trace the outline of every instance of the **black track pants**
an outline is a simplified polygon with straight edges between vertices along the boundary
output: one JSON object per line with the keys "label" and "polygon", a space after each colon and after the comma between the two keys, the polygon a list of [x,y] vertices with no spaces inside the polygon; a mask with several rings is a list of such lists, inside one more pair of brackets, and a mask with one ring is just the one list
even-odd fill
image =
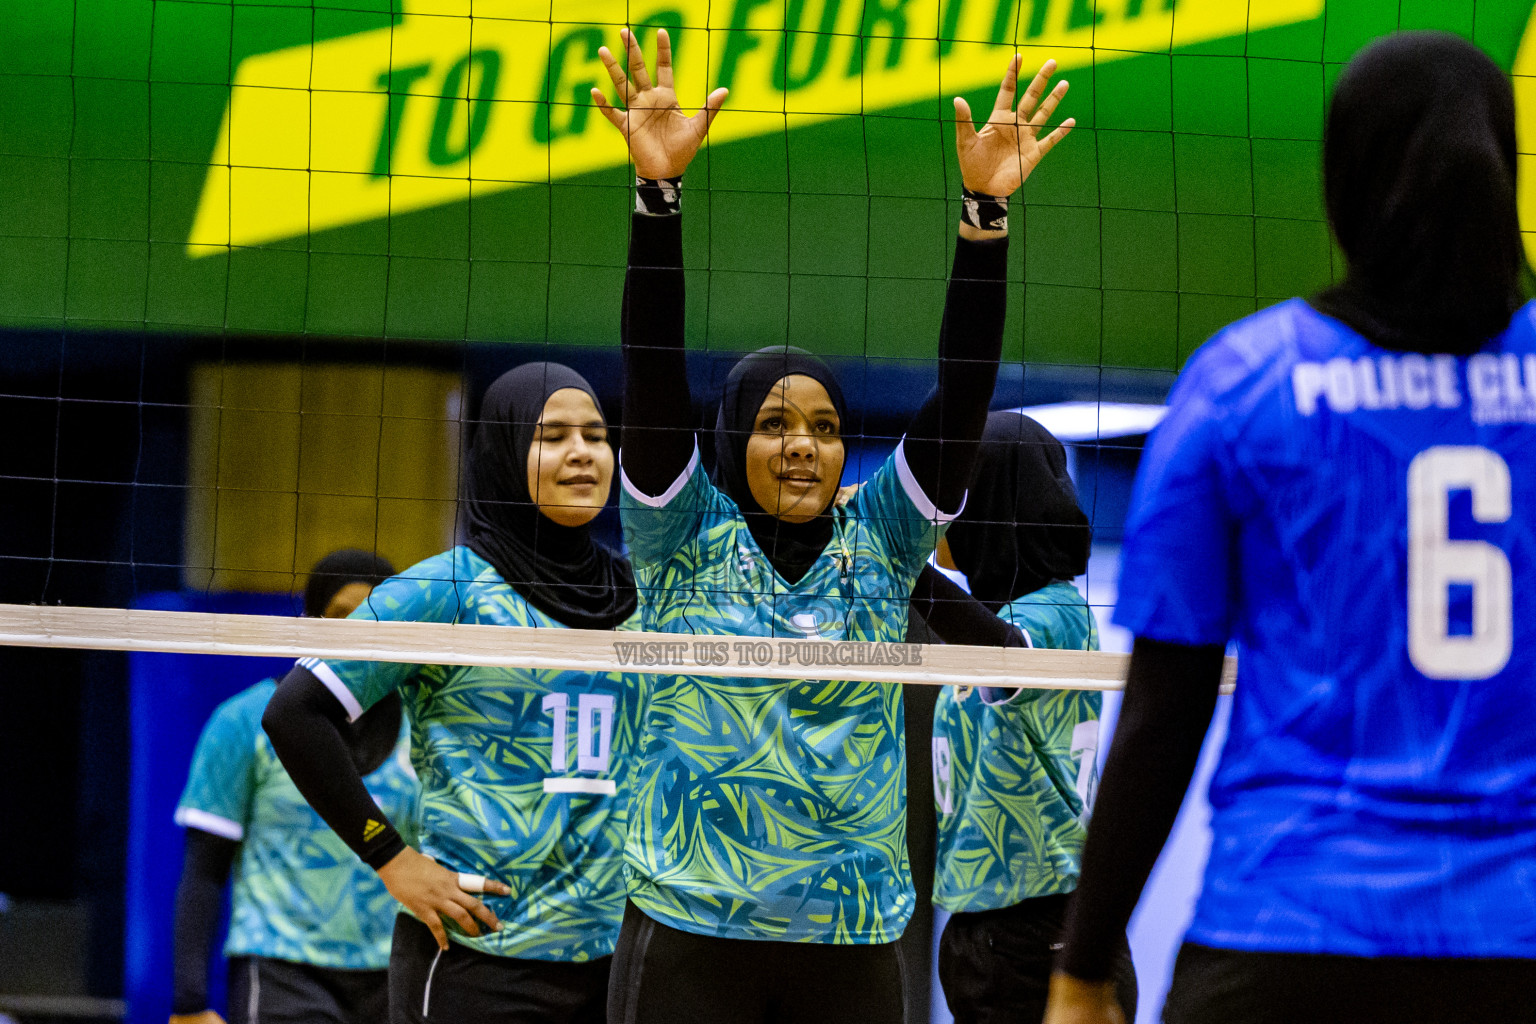
{"label": "black track pants", "polygon": [[869,1024],[903,1024],[902,964],[898,944],[837,945],[732,939],[692,934],[661,924],[629,904],[614,959],[608,1009],[609,1024]]}
{"label": "black track pants", "polygon": [[[1037,897],[1003,909],[951,915],[940,941],[938,970],[947,1004],[957,1024],[1038,1024],[1043,1019],[1052,966],[1061,943],[1069,894]],[[1137,983],[1128,946],[1123,938],[1112,960],[1112,977],[1127,1020],[1136,1019]]]}
{"label": "black track pants", "polygon": [[1532,1024],[1536,1021],[1536,960],[1382,958],[1231,951],[1187,943],[1180,950],[1164,1012],[1164,1024],[1462,1024],[1469,1022]]}
{"label": "black track pants", "polygon": [[247,956],[230,958],[227,1024],[379,1024],[386,1019],[388,999],[387,971],[380,970],[341,970],[262,957]]}
{"label": "black track pants", "polygon": [[407,914],[397,916],[390,963],[390,1021],[394,1024],[603,1024],[611,958],[578,963],[531,960],[491,955],[450,941],[449,950],[440,950],[429,928]]}

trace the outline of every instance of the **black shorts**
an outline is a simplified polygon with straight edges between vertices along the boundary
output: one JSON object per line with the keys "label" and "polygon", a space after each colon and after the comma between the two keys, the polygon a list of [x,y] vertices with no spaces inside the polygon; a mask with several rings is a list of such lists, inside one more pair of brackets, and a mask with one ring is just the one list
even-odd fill
{"label": "black shorts", "polygon": [[450,941],[449,950],[441,951],[429,928],[403,912],[396,918],[389,972],[389,1021],[396,1024],[603,1024],[611,956],[581,963],[522,959],[492,955]]}
{"label": "black shorts", "polygon": [[[1033,898],[999,910],[952,914],[939,941],[938,970],[947,1006],[958,1024],[1038,1024],[1043,1018],[1054,959],[1060,947],[1070,893]],[[1111,972],[1127,1020],[1135,1020],[1138,986],[1128,946],[1123,939]]]}
{"label": "black shorts", "polygon": [[842,945],[749,940],[697,935],[655,921],[628,904],[616,952],[608,1013],[609,1024],[839,1024],[903,1024],[904,1007],[902,965],[898,943]]}
{"label": "black shorts", "polygon": [[382,970],[348,970],[320,967],[263,957],[246,956],[229,959],[228,1009],[227,1024],[378,1024],[387,1018],[388,992],[387,972]]}
{"label": "black shorts", "polygon": [[1472,959],[1370,958],[1328,955],[1248,952],[1218,949],[1186,942],[1179,952],[1164,1013],[1165,1024],[1456,1024],[1536,1024],[1536,960]]}

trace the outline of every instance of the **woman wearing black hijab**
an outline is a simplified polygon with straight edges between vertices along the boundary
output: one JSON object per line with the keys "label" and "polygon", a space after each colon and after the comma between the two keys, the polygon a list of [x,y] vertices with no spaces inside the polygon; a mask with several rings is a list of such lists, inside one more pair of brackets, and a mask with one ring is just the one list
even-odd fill
{"label": "woman wearing black hijab", "polygon": [[[639,177],[621,329],[625,356],[625,429],[621,507],[647,629],[717,637],[903,641],[911,586],[947,522],[960,510],[995,380],[1005,318],[1006,200],[1073,123],[1043,131],[1066,86],[1048,92],[1049,62],[1015,106],[1019,59],[1011,61],[988,125],[978,134],[962,99],[956,101],[959,164],[967,191],[939,347],[938,382],[898,449],[843,508],[834,504],[844,465],[848,413],[836,378],[822,361],[790,345],[752,352],[731,371],[716,420],[714,481],[699,470],[685,366],[680,178],[725,96],[719,89],[692,120],[676,107],[668,36],[660,31],[654,86],[632,33],[624,33],[629,75],[605,49],[600,52],[627,111],[618,112],[594,89],[605,115],[624,134]],[[609,1020],[646,1024],[687,1020],[891,1024],[903,1020],[901,968],[895,944],[912,912],[913,887],[906,853],[903,722],[899,685],[753,678],[662,676],[651,681],[627,849],[631,896],[614,968]]]}
{"label": "woman wearing black hijab", "polygon": [[[1070,582],[1085,572],[1091,544],[1091,527],[1078,502],[1062,444],[1032,418],[1015,412],[989,413],[965,507],[937,546],[937,558],[941,567],[964,574],[970,591],[964,590],[927,565],[914,588],[910,611],[940,642],[981,646],[1033,646],[1096,649],[1097,635],[1091,612]],[[1060,623],[1038,622],[1045,634],[1027,637],[1014,603],[1026,598],[1028,605],[1060,610]],[[1077,597],[1054,601],[1062,583]]]}
{"label": "woman wearing black hijab", "polygon": [[[933,903],[950,913],[939,947],[939,977],[956,1024],[1042,1019],[1054,953],[1078,876],[1088,813],[1097,779],[1095,759],[1102,695],[1095,691],[943,687],[934,717],[933,746],[938,842]],[[1098,650],[1095,616],[1072,581],[1086,571],[1091,545],[1091,525],[1079,506],[1063,445],[1036,421],[1015,411],[989,415],[966,505],[937,550],[940,564],[965,574],[970,594],[927,566],[913,593],[913,608],[945,643]],[[1128,1017],[1134,1017],[1137,981],[1123,939],[1114,964],[1120,1002]]]}
{"label": "woman wearing black hijab", "polygon": [[[595,1022],[604,1017],[609,964],[625,903],[621,860],[626,827],[628,766],[635,735],[635,703],[619,674],[307,659],[285,677],[263,723],[303,795],[364,861],[374,868],[409,914],[398,917],[390,966],[392,1021]],[[488,388],[465,468],[464,543],[383,583],[354,618],[594,629],[633,628],[637,605],[629,563],[592,541],[588,525],[607,503],[615,460],[596,395],[580,374],[554,363],[532,363],[508,372]],[[346,722],[398,691],[412,724],[412,759],[422,780],[420,852],[406,844],[363,790],[336,737]]]}
{"label": "woman wearing black hijab", "polygon": [[[968,593],[927,567],[913,593],[913,609],[944,642],[975,645],[1065,647],[1078,648],[1095,634],[1092,616],[1080,594],[1061,603],[1053,600],[1060,583],[1068,584],[1086,571],[1092,529],[1078,503],[1076,489],[1068,473],[1065,447],[1036,421],[1017,412],[989,413],[966,505],[937,547],[941,566],[963,573],[970,588]],[[1031,642],[1019,631],[1022,624],[1009,606],[1032,594],[1030,604],[1061,605],[1062,622]]]}
{"label": "woman wearing black hijab", "polygon": [[1516,312],[1523,260],[1517,212],[1513,89],[1501,70],[1471,43],[1442,33],[1406,33],[1371,44],[1339,76],[1323,136],[1328,215],[1349,264],[1344,282],[1311,300],[1284,302],[1224,329],[1188,362],[1143,456],[1126,531],[1115,621],[1137,637],[1046,1019],[1049,1024],[1113,1024],[1121,1019],[1107,983],[1109,950],[1125,926],[1180,807],[1214,710],[1227,642],[1236,641],[1239,671],[1226,743],[1210,789],[1212,841],[1202,890],[1177,960],[1163,1018],[1171,1024],[1531,1021],[1536,974],[1536,725],[1527,711],[1536,663],[1536,618],[1520,606],[1536,588],[1529,551],[1536,526],[1536,327],[1530,306]]}

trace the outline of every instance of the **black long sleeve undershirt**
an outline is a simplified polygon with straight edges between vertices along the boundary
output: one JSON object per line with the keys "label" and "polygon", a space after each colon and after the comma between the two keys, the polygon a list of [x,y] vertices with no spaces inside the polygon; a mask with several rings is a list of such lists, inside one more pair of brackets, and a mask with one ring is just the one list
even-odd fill
{"label": "black long sleeve undershirt", "polygon": [[915,583],[911,599],[911,606],[934,633],[947,644],[962,644],[978,646],[1027,647],[1027,643],[1020,629],[997,616],[932,565],[926,565]]}
{"label": "black long sleeve undershirt", "polygon": [[957,238],[939,341],[937,383],[910,424],[903,446],[907,464],[917,482],[941,512],[958,512],[968,488],[997,379],[1006,311],[1006,278],[1008,243],[1005,237],[981,242]]}
{"label": "black long sleeve undershirt", "polygon": [[1215,646],[1192,647],[1137,638],[1134,646],[1122,705],[1087,836],[1080,881],[1068,918],[1064,948],[1057,960],[1058,969],[1086,981],[1102,981],[1110,977],[1113,957],[1142,891],[1174,823],[1193,774],[1215,708],[1222,673],[1224,650]]}
{"label": "black long sleeve undershirt", "polygon": [[309,671],[297,665],[283,678],[263,714],[262,725],[285,769],[310,806],[364,862],[377,871],[404,849],[405,843],[367,789],[343,730],[347,724],[346,711],[336,697]]}
{"label": "black long sleeve undershirt", "polygon": [[661,495],[681,475],[691,459],[695,444],[691,394],[688,383],[684,345],[684,285],[681,214],[655,216],[633,213],[621,319],[621,340],[624,369],[623,414],[624,433],[623,470],[631,483],[647,496]]}
{"label": "black long sleeve undershirt", "polygon": [[[630,481],[646,495],[661,495],[685,470],[694,450],[693,416],[684,355],[684,286],[681,215],[656,216],[634,213],[632,222],[621,326],[625,378],[623,410],[626,437],[622,468]],[[957,511],[966,492],[997,376],[1006,308],[1007,238],[978,242],[958,238],[940,337],[938,383],[912,421],[904,447],[908,465],[923,491],[941,512]]]}
{"label": "black long sleeve undershirt", "polygon": [[223,892],[241,843],[190,827],[185,832],[184,863],[176,894],[173,939],[173,991],[172,1014],[191,1015],[208,1009],[207,987],[210,952],[222,905]]}

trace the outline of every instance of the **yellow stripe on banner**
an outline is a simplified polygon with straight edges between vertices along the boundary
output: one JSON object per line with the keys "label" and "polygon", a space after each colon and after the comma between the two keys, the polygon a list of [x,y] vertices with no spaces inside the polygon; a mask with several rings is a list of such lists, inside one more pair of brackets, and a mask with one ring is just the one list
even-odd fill
{"label": "yellow stripe on banner", "polygon": [[[557,671],[671,673],[725,677],[751,677],[1108,691],[1122,689],[1128,655],[1098,652],[857,642],[469,625],[48,606],[0,605],[0,646],[290,657],[519,668]],[[1236,677],[1236,660],[1228,657],[1222,687],[1228,693]]]}
{"label": "yellow stripe on banner", "polygon": [[625,147],[590,102],[590,87],[612,88],[596,53],[600,44],[618,50],[618,28],[631,18],[651,54],[654,26],[667,26],[675,40],[679,98],[692,109],[711,87],[727,85],[733,92],[711,135],[717,142],[758,136],[816,122],[935,100],[935,117],[949,118],[948,97],[997,82],[1010,51],[1023,49],[1026,70],[1053,56],[1065,70],[1317,18],[1323,0],[545,0],[408,0],[396,26],[246,58],[239,65],[188,243],[189,258],[277,240],[624,164]]}
{"label": "yellow stripe on banner", "polygon": [[1518,155],[1517,180],[1519,214],[1527,259],[1536,262],[1536,12],[1533,12],[1524,30],[1511,73],[1516,103],[1516,119]]}

